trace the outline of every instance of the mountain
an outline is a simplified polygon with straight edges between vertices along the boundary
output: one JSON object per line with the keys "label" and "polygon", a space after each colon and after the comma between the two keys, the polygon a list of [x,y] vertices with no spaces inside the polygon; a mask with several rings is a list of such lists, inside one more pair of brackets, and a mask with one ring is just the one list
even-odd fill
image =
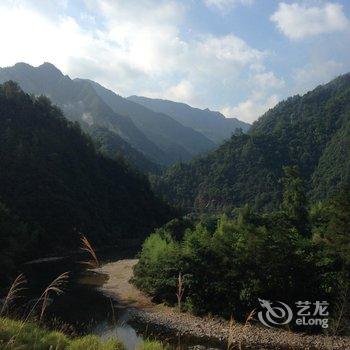
{"label": "mountain", "polygon": [[[106,158],[95,150],[90,138],[83,133],[77,123],[73,123],[65,119],[60,110],[45,97],[34,97],[21,91],[16,83],[8,82],[0,86],[0,227],[1,233],[0,260],[8,265],[10,259],[8,255],[12,252],[17,258],[38,257],[55,253],[57,254],[78,249],[79,233],[83,233],[97,246],[111,246],[121,239],[142,239],[152,230],[168,220],[172,214],[171,209],[154,195],[145,176],[135,172],[123,162]],[[19,226],[14,228],[11,222],[17,222]]]}
{"label": "mountain", "polygon": [[0,83],[10,80],[18,82],[24,91],[38,95],[44,94],[48,97],[63,110],[67,118],[80,123],[84,126],[98,125],[106,128],[120,136],[134,148],[141,152],[154,162],[162,164],[169,164],[168,156],[144,135],[135,125],[131,119],[115,112],[101,99],[89,82],[82,80],[72,80],[67,75],[63,75],[55,66],[49,63],[45,63],[37,67],[33,67],[24,63],[18,63],[12,67],[0,68]]}
{"label": "mountain", "polygon": [[204,110],[192,107],[186,104],[160,99],[154,99],[138,96],[129,96],[128,100],[138,103],[156,112],[163,113],[168,115],[185,126],[192,128],[199,132],[218,145],[229,139],[236,129],[241,129],[245,132],[249,129],[250,125],[235,118],[227,118],[219,112],[211,111],[208,109],[204,109]]}
{"label": "mountain", "polygon": [[[82,79],[70,79],[67,75],[63,75],[55,66],[49,63],[44,63],[36,68],[24,63],[17,63],[14,67],[0,68],[0,83],[10,80],[18,82],[24,91],[38,95],[46,95],[63,110],[66,116],[73,121],[77,121],[90,133],[88,126],[100,126],[118,135],[135,150],[140,152],[152,162],[163,166],[172,164],[177,161],[186,161],[199,154],[204,153],[215,148],[215,144],[203,135],[189,127],[183,125],[165,114],[155,112],[120,96],[93,81]],[[110,149],[113,154],[123,154],[131,163],[135,164],[135,152],[127,153],[130,149],[125,147],[122,150],[118,148],[111,150],[110,146],[117,147],[117,143],[113,142],[105,147]]]}
{"label": "mountain", "polygon": [[87,129],[83,129],[87,131],[94,142],[96,147],[101,153],[107,157],[112,159],[116,159],[121,161],[125,160],[129,163],[136,169],[145,174],[159,174],[161,170],[160,166],[150,160],[140,152],[135,149],[129,144],[125,141],[117,134],[104,127],[96,126],[93,125]]}
{"label": "mountain", "polygon": [[169,168],[154,185],[169,202],[183,206],[188,210],[213,211],[229,209],[249,203],[258,209],[272,209],[279,206],[281,199],[281,184],[282,166],[297,165],[306,184],[308,194],[314,201],[326,198],[333,195],[341,188],[350,184],[350,74],[346,74],[301,96],[297,95],[281,102],[255,122],[247,134],[237,134],[212,153],[194,160],[187,164],[177,164]]}
{"label": "mountain", "polygon": [[168,154],[171,163],[180,160],[186,161],[190,159],[195,155],[206,152],[215,148],[215,144],[203,135],[190,127],[186,127],[166,114],[156,112],[130,100],[124,98],[107,89],[93,81],[85,80],[85,82],[89,82],[96,92],[112,110],[122,115],[128,116],[141,131],[161,149]]}

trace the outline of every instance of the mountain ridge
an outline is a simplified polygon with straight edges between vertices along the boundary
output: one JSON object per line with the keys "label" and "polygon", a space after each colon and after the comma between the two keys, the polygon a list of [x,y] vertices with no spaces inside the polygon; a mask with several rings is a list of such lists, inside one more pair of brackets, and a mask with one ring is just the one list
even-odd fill
{"label": "mountain ridge", "polygon": [[[180,160],[187,161],[195,155],[206,152],[215,147],[215,145],[203,135],[194,130],[183,125],[164,113],[157,113],[139,104],[122,97],[114,92],[105,88],[99,84],[90,80],[85,80],[91,84],[97,93],[113,110],[129,117],[139,129],[161,149],[174,148],[175,156],[171,161],[175,161]],[[177,152],[179,156],[176,156]]]}
{"label": "mountain ridge", "polygon": [[18,82],[24,91],[38,95],[42,94],[48,96],[56,104],[63,109],[66,116],[70,119],[90,126],[96,124],[105,127],[119,135],[132,146],[146,155],[153,161],[163,164],[167,164],[167,158],[166,154],[147,138],[134,124],[131,119],[126,116],[122,116],[114,112],[97,94],[90,84],[82,81],[74,81],[64,74],[53,65],[48,63],[35,67],[23,63],[19,63],[12,67],[0,68],[0,83],[9,80],[13,80]]}
{"label": "mountain ridge", "polygon": [[[11,246],[11,252],[17,259],[41,257],[46,254],[60,254],[79,249],[80,234],[86,235],[96,246],[113,245],[121,239],[143,239],[150,231],[169,220],[173,215],[171,209],[151,191],[147,178],[126,165],[123,161],[109,159],[97,152],[90,138],[83,132],[78,124],[67,120],[59,109],[46,97],[35,97],[24,93],[15,82],[8,82],[0,86],[0,211],[10,211],[24,225],[19,225],[15,236],[11,236],[11,230],[4,229],[1,233],[0,260],[7,265],[13,257],[8,257],[7,247]],[[26,238],[24,243],[19,236],[23,234]]]}
{"label": "mountain ridge", "polygon": [[[93,125],[108,129],[118,135],[132,147],[147,157],[151,162],[166,166],[178,161],[189,161],[194,155],[202,154],[216,147],[215,143],[193,129],[182,124],[165,114],[155,112],[141,105],[128,100],[97,83],[86,79],[71,79],[68,75],[64,75],[54,64],[46,62],[36,67],[20,62],[11,67],[0,68],[0,83],[9,80],[17,81],[25,91],[37,95],[44,94],[62,109],[68,118],[81,124],[88,133],[88,128]],[[131,151],[125,155],[134,161],[134,152],[124,146],[123,152]],[[115,152],[120,154],[120,149],[116,148]],[[116,146],[122,142],[112,143]]]}
{"label": "mountain ridge", "polygon": [[242,129],[245,133],[251,125],[235,118],[226,118],[222,113],[208,109],[209,108],[203,109],[196,108],[184,103],[161,99],[154,99],[133,95],[127,98],[128,100],[133,101],[157,112],[161,112],[171,116],[173,118],[184,125],[192,128],[201,133],[214,142],[219,145],[233,134],[236,129]]}
{"label": "mountain ridge", "polygon": [[189,211],[216,211],[229,210],[247,203],[258,209],[277,209],[281,202],[281,178],[284,166],[297,165],[307,188],[308,195],[313,201],[322,200],[337,193],[342,187],[350,185],[350,155],[347,147],[350,143],[350,72],[301,96],[297,95],[280,102],[257,120],[247,134],[237,134],[216,150],[206,155],[193,160],[187,164],[178,164],[167,169],[161,178],[154,182],[154,186],[170,203],[183,206]]}

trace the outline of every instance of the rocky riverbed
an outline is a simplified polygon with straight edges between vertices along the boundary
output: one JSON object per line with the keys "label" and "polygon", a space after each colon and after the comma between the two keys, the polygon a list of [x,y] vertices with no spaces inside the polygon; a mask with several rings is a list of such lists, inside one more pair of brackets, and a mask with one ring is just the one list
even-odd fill
{"label": "rocky riverbed", "polygon": [[139,323],[146,324],[149,329],[158,332],[186,337],[198,338],[200,343],[218,345],[216,347],[227,348],[229,343],[231,349],[259,349],[320,350],[350,350],[350,337],[339,337],[306,335],[283,330],[271,329],[249,324],[244,325],[231,322],[221,319],[205,317],[197,317],[187,313],[179,313],[176,309],[152,303],[150,299],[130,283],[133,273],[133,266],[137,263],[137,259],[128,259],[106,264],[96,271],[108,275],[109,279],[101,288],[102,292],[113,298],[129,309],[132,320]]}

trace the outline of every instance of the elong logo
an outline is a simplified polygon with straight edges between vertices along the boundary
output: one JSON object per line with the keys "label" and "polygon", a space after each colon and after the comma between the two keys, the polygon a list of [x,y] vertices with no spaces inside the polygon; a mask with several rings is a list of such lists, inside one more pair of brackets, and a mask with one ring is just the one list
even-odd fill
{"label": "elong logo", "polygon": [[[293,313],[290,307],[286,304],[280,301],[273,303],[267,300],[262,299],[258,299],[260,304],[265,310],[258,313],[258,318],[261,323],[270,328],[277,325],[284,325],[290,323],[293,317]],[[275,306],[272,304],[276,304]]]}
{"label": "elong logo", "polygon": [[[298,309],[295,315],[294,323],[298,326],[320,326],[323,328],[328,328],[328,318],[329,314],[328,310],[329,304],[327,301],[316,301],[313,303],[309,301],[297,301],[294,306]],[[293,319],[294,314],[292,308],[288,305],[280,301],[271,301],[258,298],[262,310],[258,312],[258,320],[264,325],[271,328],[273,327],[290,324]]]}

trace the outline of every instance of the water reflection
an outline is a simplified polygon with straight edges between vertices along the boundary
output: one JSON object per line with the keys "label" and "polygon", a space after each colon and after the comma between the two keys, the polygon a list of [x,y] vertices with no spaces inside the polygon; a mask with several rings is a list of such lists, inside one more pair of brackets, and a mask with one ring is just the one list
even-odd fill
{"label": "water reflection", "polygon": [[[100,336],[104,339],[117,338],[124,343],[126,350],[134,350],[143,339],[148,337],[163,340],[173,344],[175,348],[187,349],[191,346],[199,344],[196,339],[180,339],[176,336],[157,333],[151,333],[147,325],[131,322],[128,309],[112,302],[112,300],[97,290],[107,281],[108,276],[91,271],[84,270],[82,265],[77,262],[81,259],[77,258],[41,261],[24,266],[24,272],[29,282],[28,289],[32,294],[27,296],[29,300],[41,295],[44,288],[55,278],[63,272],[70,271],[70,281],[64,294],[54,297],[53,302],[48,306],[45,318],[48,325],[57,328],[72,330],[73,334],[81,335],[92,333]],[[132,257],[127,253],[117,255],[114,260]]]}
{"label": "water reflection", "polygon": [[116,326],[112,326],[106,322],[101,323],[94,329],[94,333],[98,335],[103,339],[116,338],[123,342],[124,346],[125,346],[126,350],[132,350],[136,349],[138,345],[142,342],[143,338],[141,335],[137,334],[136,330],[131,326],[126,323],[119,324],[119,320]]}

